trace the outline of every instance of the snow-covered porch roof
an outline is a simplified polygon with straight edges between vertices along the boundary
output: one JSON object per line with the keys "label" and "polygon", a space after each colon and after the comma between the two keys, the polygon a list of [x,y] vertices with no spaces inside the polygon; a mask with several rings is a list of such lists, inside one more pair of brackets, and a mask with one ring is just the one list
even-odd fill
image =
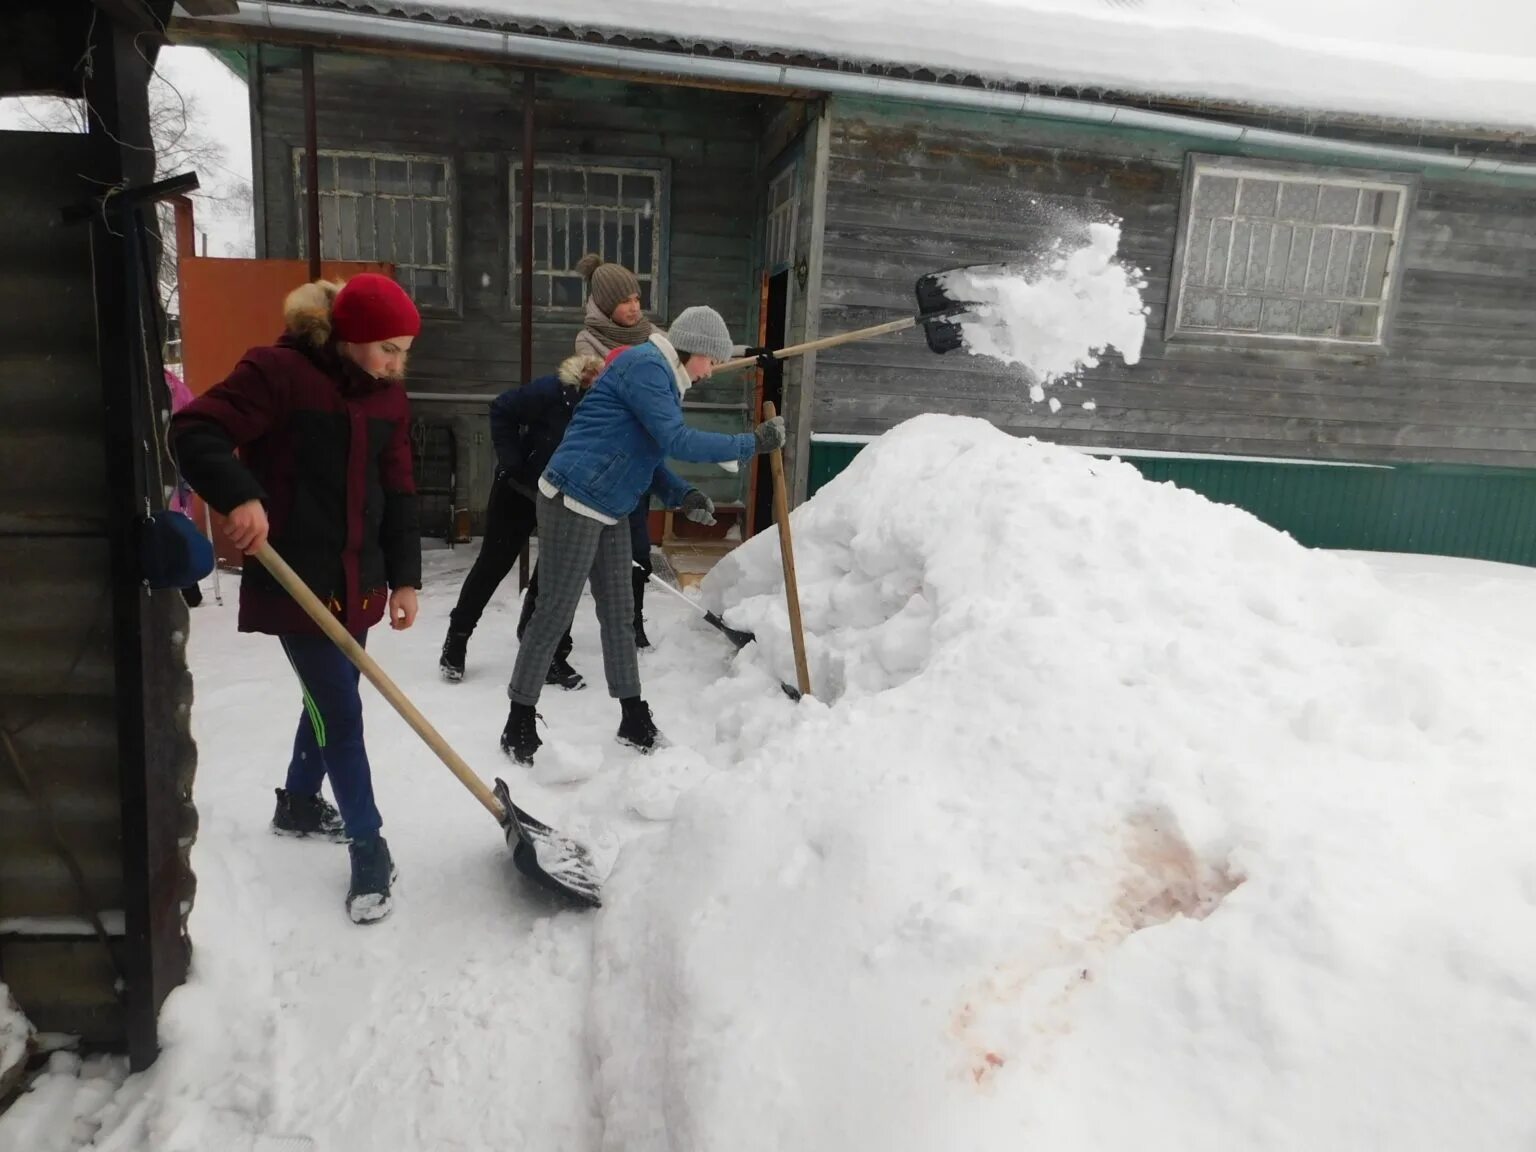
{"label": "snow-covered porch roof", "polygon": [[1377,122],[1437,135],[1521,135],[1536,128],[1536,5],[1520,0],[1351,0],[1035,0],[645,0],[301,0],[267,0],[243,6],[324,8],[554,38],[981,86],[1009,86],[1213,110],[1240,107],[1305,117]]}

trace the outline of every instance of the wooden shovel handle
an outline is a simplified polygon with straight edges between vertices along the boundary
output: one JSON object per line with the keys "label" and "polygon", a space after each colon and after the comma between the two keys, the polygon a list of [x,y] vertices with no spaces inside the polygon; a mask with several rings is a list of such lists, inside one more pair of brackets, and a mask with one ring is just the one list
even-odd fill
{"label": "wooden shovel handle", "polygon": [[[770,452],[770,465],[772,474],[774,514],[779,533],[789,619],[795,661],[798,689],[804,697],[812,694],[804,640],[803,626],[799,599],[782,454],[781,448]],[[763,408],[764,420],[771,420],[777,415],[773,402],[765,402]]]}
{"label": "wooden shovel handle", "polygon": [[[901,319],[866,328],[838,334],[777,350],[772,353],[774,359],[783,360],[811,352],[903,331],[918,325],[920,317],[909,316]],[[755,365],[759,362],[756,357],[744,357],[724,362],[712,370],[714,375]]]}
{"label": "wooden shovel handle", "polygon": [[366,651],[267,542],[250,554],[266,569],[385,698],[406,722],[488,811],[500,822],[506,814],[492,792]]}

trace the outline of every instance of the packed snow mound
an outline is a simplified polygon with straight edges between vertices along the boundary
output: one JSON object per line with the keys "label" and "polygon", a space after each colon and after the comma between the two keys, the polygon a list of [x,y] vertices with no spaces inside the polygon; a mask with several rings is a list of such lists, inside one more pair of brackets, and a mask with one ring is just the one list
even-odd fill
{"label": "packed snow mound", "polygon": [[741,703],[741,687],[791,678],[776,533],[764,533],[737,551],[705,581],[705,597],[759,637],[702,705],[743,756],[678,799],[673,823],[621,854],[598,926],[592,1024],[606,1149],[701,1150],[1164,1149],[1525,1148],[1536,1133],[1526,1099],[1536,1060],[1536,784],[1527,760],[1536,735],[1529,653],[1491,633],[1471,643],[1385,588],[1360,561],[1307,550],[1241,512],[1061,447],[1012,438],[979,421],[926,415],[887,433],[792,518],[816,700]]}

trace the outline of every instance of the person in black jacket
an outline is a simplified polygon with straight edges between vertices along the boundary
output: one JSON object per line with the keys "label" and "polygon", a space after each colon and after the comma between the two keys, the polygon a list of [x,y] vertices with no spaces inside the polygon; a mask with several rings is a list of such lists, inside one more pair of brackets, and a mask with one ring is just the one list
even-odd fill
{"label": "person in black jacket", "polygon": [[[462,586],[440,657],[440,670],[447,681],[457,682],[463,679],[468,641],[492,595],[511,570],[536,525],[534,486],[563,436],[578,400],[604,368],[602,359],[581,353],[564,360],[555,375],[542,377],[525,386],[506,390],[490,406],[490,423],[498,467],[486,510],[486,528],[481,550]],[[583,686],[583,678],[567,662],[573,643],[568,630],[559,644],[546,676],[546,682],[572,691]],[[536,596],[536,572],[526,599],[531,603]]]}

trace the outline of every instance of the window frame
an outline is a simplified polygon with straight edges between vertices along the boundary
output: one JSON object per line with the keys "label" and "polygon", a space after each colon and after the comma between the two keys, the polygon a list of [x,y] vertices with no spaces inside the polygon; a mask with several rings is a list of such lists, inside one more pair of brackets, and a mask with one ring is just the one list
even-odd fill
{"label": "window frame", "polygon": [[[763,263],[770,276],[795,266],[799,240],[798,231],[800,208],[800,158],[796,154],[771,173],[764,187],[763,238]],[[787,185],[787,196],[776,206],[772,200],[775,189]],[[782,237],[785,242],[784,259],[779,259],[773,243],[776,236]],[[775,230],[776,220],[780,229]]]}
{"label": "window frame", "polygon": [[[1163,333],[1165,343],[1252,350],[1266,349],[1377,356],[1387,351],[1404,273],[1403,257],[1421,179],[1418,173],[1330,166],[1191,152],[1186,155],[1182,176],[1181,199]],[[1354,186],[1358,190],[1390,191],[1398,194],[1398,212],[1390,233],[1394,239],[1384,269],[1384,288],[1379,300],[1367,301],[1380,309],[1376,337],[1371,340],[1283,333],[1241,332],[1224,329],[1193,328],[1179,323],[1187,292],[1202,288],[1186,284],[1188,244],[1196,206],[1196,183],[1198,176],[1248,177],[1285,183],[1311,183]],[[1233,294],[1223,288],[1219,294],[1223,299]],[[1335,227],[1362,228],[1359,224]]]}
{"label": "window frame", "polygon": [[[653,260],[651,274],[651,300],[646,315],[657,322],[668,315],[669,269],[671,254],[670,200],[671,196],[671,162],[668,158],[548,153],[535,156],[534,169],[571,168],[626,174],[645,174],[656,178],[658,191],[654,219]],[[521,307],[521,269],[518,252],[521,235],[520,209],[522,157],[510,154],[507,169],[508,207],[508,309],[515,314]],[[558,320],[579,320],[585,310],[586,295],[576,306],[533,304],[533,315]],[[536,191],[534,205],[536,209],[541,206]],[[573,268],[559,271],[574,275]],[[595,249],[586,247],[581,255]],[[535,277],[540,274],[535,263]]]}
{"label": "window frame", "polygon": [[[320,159],[365,159],[372,162],[376,173],[377,162],[426,163],[441,166],[444,172],[444,194],[440,197],[415,194],[379,194],[375,188],[369,198],[411,202],[420,201],[445,205],[446,264],[419,264],[382,258],[377,255],[355,257],[357,261],[392,264],[396,269],[396,276],[409,291],[415,283],[405,281],[398,272],[402,266],[444,272],[446,277],[448,300],[447,304],[415,302],[424,313],[459,316],[462,308],[461,267],[457,221],[459,206],[456,166],[452,155],[337,148],[321,148],[316,151]],[[306,191],[303,170],[307,150],[301,146],[294,146],[292,163],[298,258],[307,260]],[[326,198],[338,199],[344,196],[363,198],[365,193],[342,191],[339,186],[328,192],[323,186],[319,192],[323,230]],[[350,258],[324,256],[324,234],[322,230],[322,260],[345,260]]]}

